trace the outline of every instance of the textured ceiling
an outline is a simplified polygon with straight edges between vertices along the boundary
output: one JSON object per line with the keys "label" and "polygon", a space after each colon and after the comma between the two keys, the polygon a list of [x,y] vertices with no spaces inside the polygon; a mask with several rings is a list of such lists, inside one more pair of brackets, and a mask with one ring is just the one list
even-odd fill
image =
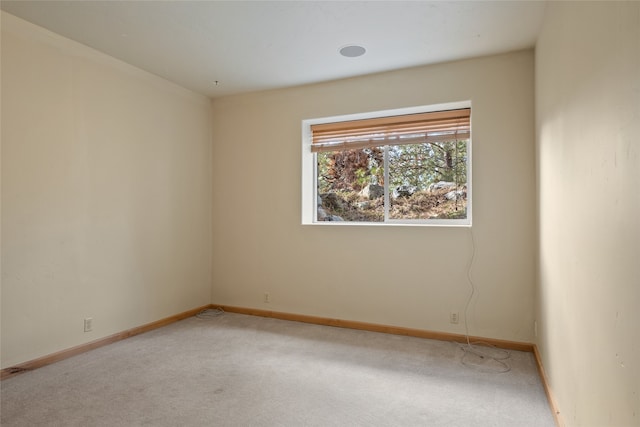
{"label": "textured ceiling", "polygon": [[[4,1],[0,3],[3,10],[195,91],[211,97],[311,83],[533,47],[542,21],[545,3],[541,1],[409,1],[75,1]],[[359,58],[346,58],[338,54],[339,48],[352,43],[363,45],[368,51]]]}

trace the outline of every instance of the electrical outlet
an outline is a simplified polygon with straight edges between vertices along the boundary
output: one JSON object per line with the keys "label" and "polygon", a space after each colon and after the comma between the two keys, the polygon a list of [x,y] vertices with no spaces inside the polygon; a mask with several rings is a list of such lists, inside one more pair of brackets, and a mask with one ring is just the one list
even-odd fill
{"label": "electrical outlet", "polygon": [[84,332],[88,332],[92,331],[92,328],[93,318],[85,318],[84,321]]}
{"label": "electrical outlet", "polygon": [[450,323],[454,324],[458,324],[459,322],[459,312],[455,311],[451,311],[450,314]]}
{"label": "electrical outlet", "polygon": [[264,303],[269,303],[271,299],[270,298],[270,294],[268,293],[264,293],[263,299]]}
{"label": "electrical outlet", "polygon": [[534,321],[534,337],[537,337],[538,335],[537,321]]}

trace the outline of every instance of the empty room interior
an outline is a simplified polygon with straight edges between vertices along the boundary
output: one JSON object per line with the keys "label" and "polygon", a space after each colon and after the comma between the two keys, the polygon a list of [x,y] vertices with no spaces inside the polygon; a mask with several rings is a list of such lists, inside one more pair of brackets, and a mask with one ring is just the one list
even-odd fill
{"label": "empty room interior", "polygon": [[[1,1],[1,295],[2,425],[343,425],[640,426],[640,1],[383,2],[154,2]],[[345,136],[340,124],[388,122],[389,117],[419,116],[445,127],[438,113],[460,111],[454,134],[445,129],[412,137]],[[438,216],[413,218],[419,194],[425,202]],[[418,148],[427,147],[418,173],[400,159],[418,156]],[[325,126],[345,140],[324,142],[319,136]],[[346,153],[365,153],[358,170]]]}

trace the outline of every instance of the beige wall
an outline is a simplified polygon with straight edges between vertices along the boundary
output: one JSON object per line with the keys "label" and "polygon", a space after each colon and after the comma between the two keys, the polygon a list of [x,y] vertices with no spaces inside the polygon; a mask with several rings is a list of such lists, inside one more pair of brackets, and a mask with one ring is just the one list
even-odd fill
{"label": "beige wall", "polygon": [[539,229],[538,341],[546,370],[564,422],[571,426],[640,426],[640,227],[640,2],[569,3],[553,2],[548,5],[543,30],[536,48],[536,91]]}
{"label": "beige wall", "polygon": [[[533,309],[535,265],[535,198],[533,72],[533,51],[521,52],[393,72],[295,88],[221,98],[213,101],[214,179],[213,303],[233,305],[458,333],[464,333],[464,324],[449,324],[449,310],[463,312],[470,290],[466,274],[471,254],[471,236],[468,228],[391,226],[327,226],[301,225],[301,120],[306,119],[370,111],[470,100],[473,106],[473,230],[477,246],[472,275],[478,290],[469,310],[470,334],[531,342],[533,338]],[[263,303],[263,292],[269,292],[273,302]]]}
{"label": "beige wall", "polygon": [[[211,285],[211,147],[209,100],[78,44],[2,12],[2,323],[2,368],[210,303]],[[83,333],[83,318],[94,318],[94,332]]]}

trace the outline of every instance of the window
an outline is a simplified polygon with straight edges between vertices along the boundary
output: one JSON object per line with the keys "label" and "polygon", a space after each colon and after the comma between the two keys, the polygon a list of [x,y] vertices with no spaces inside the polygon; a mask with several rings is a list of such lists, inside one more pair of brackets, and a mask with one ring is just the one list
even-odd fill
{"label": "window", "polygon": [[471,111],[469,102],[445,105],[303,121],[303,197],[303,223],[426,224],[471,225],[470,155],[471,149],[470,121]]}

